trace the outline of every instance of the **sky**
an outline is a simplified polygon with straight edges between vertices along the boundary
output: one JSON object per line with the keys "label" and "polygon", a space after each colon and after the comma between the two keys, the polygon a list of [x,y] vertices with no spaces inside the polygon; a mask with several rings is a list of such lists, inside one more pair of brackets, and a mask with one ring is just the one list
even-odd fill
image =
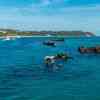
{"label": "sky", "polygon": [[56,31],[63,30],[77,30],[88,31],[93,32],[99,35],[100,29],[100,0],[0,0],[0,28],[13,28],[23,30],[58,30]]}

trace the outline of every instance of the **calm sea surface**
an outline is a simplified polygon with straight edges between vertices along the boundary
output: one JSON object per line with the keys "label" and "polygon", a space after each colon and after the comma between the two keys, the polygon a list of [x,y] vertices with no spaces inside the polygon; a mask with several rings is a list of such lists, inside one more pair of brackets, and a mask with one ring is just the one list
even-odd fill
{"label": "calm sea surface", "polygon": [[[100,55],[92,54],[88,55],[88,54],[83,55],[78,52],[77,49],[78,47],[83,45],[86,46],[95,46],[100,45],[100,37],[86,38],[65,38],[65,42],[56,42],[57,46],[55,47],[49,47],[45,46],[42,44],[44,40],[47,40],[51,38],[40,38],[32,37],[30,38],[21,38],[7,41],[3,39],[0,39],[0,100],[100,100]],[[47,55],[54,55],[59,52],[66,52],[71,55],[74,59],[70,60],[66,61],[68,62],[63,63],[64,68],[60,69],[59,71],[53,72],[48,72],[44,69],[43,58]]]}

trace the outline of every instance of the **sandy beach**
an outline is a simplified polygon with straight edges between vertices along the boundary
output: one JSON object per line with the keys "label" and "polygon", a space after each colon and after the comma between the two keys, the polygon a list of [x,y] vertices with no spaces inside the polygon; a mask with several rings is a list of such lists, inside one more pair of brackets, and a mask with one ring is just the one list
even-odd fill
{"label": "sandy beach", "polygon": [[54,36],[47,36],[49,35],[45,36],[34,35],[30,36],[21,35],[17,35],[15,36],[1,36],[0,38],[22,38],[35,37],[56,37]]}

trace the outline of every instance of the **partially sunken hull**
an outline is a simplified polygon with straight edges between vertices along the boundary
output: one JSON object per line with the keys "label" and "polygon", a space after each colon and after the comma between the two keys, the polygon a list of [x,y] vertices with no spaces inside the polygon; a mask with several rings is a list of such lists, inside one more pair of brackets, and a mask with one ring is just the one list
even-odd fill
{"label": "partially sunken hull", "polygon": [[89,54],[94,53],[98,54],[99,53],[100,55],[100,46],[96,46],[98,47],[86,47],[88,48],[84,47],[80,47],[79,46],[78,51],[83,54],[86,53],[88,54],[91,53]]}

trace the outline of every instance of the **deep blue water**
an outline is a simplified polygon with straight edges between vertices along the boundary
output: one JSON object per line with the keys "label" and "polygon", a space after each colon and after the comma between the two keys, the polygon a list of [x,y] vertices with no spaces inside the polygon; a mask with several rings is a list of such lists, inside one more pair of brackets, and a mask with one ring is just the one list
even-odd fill
{"label": "deep blue water", "polygon": [[[66,38],[65,42],[57,42],[57,46],[55,47],[48,47],[43,45],[42,42],[45,40],[51,39],[49,38],[23,38],[7,41],[2,40],[4,39],[0,39],[0,100],[100,100],[100,55],[92,54],[87,54],[83,55],[78,52],[77,49],[80,45],[89,46],[95,46],[100,45],[100,37],[95,37],[91,38]],[[43,58],[47,55],[53,55],[59,52],[66,52],[71,55],[74,59],[71,60],[71,59],[64,63],[63,62],[64,67],[58,71],[54,72],[49,72],[44,69]]]}

